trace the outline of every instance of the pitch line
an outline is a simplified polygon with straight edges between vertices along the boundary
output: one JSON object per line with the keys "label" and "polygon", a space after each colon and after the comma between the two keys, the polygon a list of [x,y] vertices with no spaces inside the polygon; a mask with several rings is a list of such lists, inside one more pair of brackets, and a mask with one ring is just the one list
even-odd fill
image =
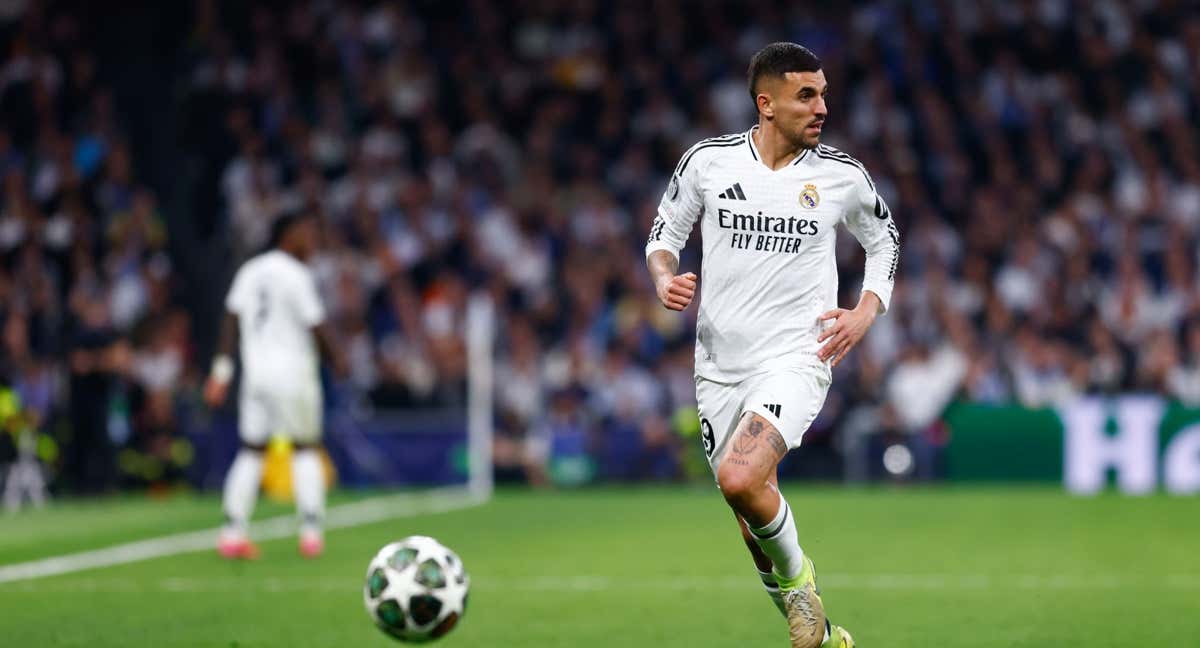
{"label": "pitch line", "polygon": [[[1200,574],[1180,574],[1134,577],[1102,577],[1060,574],[1016,574],[1004,576],[979,574],[895,573],[864,574],[829,573],[820,575],[821,585],[829,590],[950,592],[975,590],[982,591],[1106,591],[1151,589],[1187,592],[1200,590]],[[308,578],[266,577],[251,580],[221,576],[215,578],[195,577],[167,577],[154,582],[139,582],[113,577],[83,578],[43,585],[27,582],[8,591],[94,593],[220,593],[254,591],[269,593],[294,592],[356,592],[361,582],[342,578]],[[674,579],[625,578],[612,576],[585,575],[573,577],[497,577],[473,579],[472,590],[493,592],[596,593],[627,591],[755,591],[761,588],[751,577],[694,577]]]}
{"label": "pitch line", "polygon": [[[215,549],[219,527],[200,531],[181,533],[122,544],[99,549],[0,566],[0,584],[17,581],[41,578],[110,566],[126,564],[174,555]],[[446,512],[471,507],[482,503],[487,499],[458,487],[451,487],[416,493],[407,493],[371,498],[330,508],[326,515],[325,528],[329,530],[359,526],[386,520],[422,514]],[[295,515],[287,514],[252,523],[250,533],[257,540],[273,540],[296,534]]]}

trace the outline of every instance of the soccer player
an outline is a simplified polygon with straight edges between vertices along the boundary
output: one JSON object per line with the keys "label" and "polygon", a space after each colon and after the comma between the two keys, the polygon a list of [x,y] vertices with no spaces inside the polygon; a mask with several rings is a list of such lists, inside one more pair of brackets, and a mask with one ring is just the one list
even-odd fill
{"label": "soccer player", "polygon": [[239,413],[241,447],[225,480],[223,502],[226,523],[218,538],[218,551],[226,558],[256,558],[258,550],[248,537],[247,526],[255,505],[262,476],[264,451],[271,436],[280,433],[293,442],[292,468],[293,484],[300,522],[299,551],[306,557],[317,557],[324,551],[322,521],[325,505],[325,488],[319,447],[322,429],[322,396],[316,352],[318,344],[339,375],[345,374],[343,357],[335,351],[313,276],[305,262],[316,248],[317,222],[311,214],[289,214],[278,219],[273,226],[271,249],[246,261],[236,273],[225,303],[227,311],[222,323],[219,349],[205,387],[205,400],[214,409],[224,403],[234,371],[232,353],[240,336],[242,368]]}
{"label": "soccer player", "polygon": [[[748,70],[749,90],[758,112],[758,124],[747,131],[701,141],[686,152],[675,169],[659,206],[646,249],[647,264],[662,305],[678,312],[688,307],[697,292],[697,275],[679,272],[679,255],[696,220],[700,219],[703,250],[695,359],[695,375],[703,444],[721,492],[734,513],[767,590],[787,619],[793,648],[853,647],[849,632],[828,622],[816,584],[813,564],[800,545],[798,530],[823,527],[822,521],[791,509],[777,486],[777,466],[785,454],[796,448],[824,402],[835,367],[860,340],[889,302],[899,250],[899,235],[887,207],[862,164],[841,151],[819,143],[827,113],[827,83],[816,55],[794,43],[773,43],[754,55]],[[835,256],[835,225],[844,224],[866,250],[865,275],[860,300],[853,310],[837,308],[838,280]]]}

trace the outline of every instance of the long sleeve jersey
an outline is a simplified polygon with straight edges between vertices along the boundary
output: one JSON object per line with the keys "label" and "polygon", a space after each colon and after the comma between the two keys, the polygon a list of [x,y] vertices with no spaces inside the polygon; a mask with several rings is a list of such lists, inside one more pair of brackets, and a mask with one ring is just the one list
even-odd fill
{"label": "long sleeve jersey", "polygon": [[751,136],[757,125],[749,131],[701,141],[683,154],[662,197],[646,248],[646,255],[664,249],[678,257],[697,219],[701,221],[703,260],[700,274],[695,371],[698,376],[718,382],[738,382],[760,371],[819,363],[817,338],[825,325],[817,318],[837,306],[838,276],[835,256],[836,226],[843,223],[866,250],[866,265],[862,290],[876,293],[885,311],[889,305],[899,254],[899,234],[889,209],[861,162],[826,144],[802,151],[790,164],[774,171],[762,163]]}

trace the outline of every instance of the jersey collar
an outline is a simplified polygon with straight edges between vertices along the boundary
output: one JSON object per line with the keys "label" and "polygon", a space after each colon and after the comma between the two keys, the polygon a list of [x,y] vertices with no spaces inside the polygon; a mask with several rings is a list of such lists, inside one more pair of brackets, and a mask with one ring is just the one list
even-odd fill
{"label": "jersey collar", "polygon": [[758,128],[758,125],[754,125],[744,133],[744,138],[751,154],[752,158],[761,166],[768,171],[774,172],[781,171],[789,167],[798,166],[801,161],[804,160],[809,152],[809,149],[803,149],[795,159],[786,166],[779,169],[771,169],[766,166],[756,148],[752,135]]}

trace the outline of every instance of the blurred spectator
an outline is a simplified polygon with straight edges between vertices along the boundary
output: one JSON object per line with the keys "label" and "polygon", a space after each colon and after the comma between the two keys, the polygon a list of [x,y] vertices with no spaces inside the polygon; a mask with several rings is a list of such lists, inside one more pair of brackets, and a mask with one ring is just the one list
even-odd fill
{"label": "blurred spectator", "polygon": [[1189,407],[1200,407],[1200,320],[1193,320],[1185,330],[1185,339],[1183,347],[1182,362],[1171,364],[1165,367],[1166,373],[1165,380],[1167,393]]}
{"label": "blurred spectator", "polygon": [[112,327],[108,304],[100,296],[87,294],[81,289],[73,299],[73,309],[77,322],[69,353],[70,374],[70,412],[71,436],[65,447],[65,469],[77,492],[87,494],[105,493],[116,486],[114,445],[123,442],[128,436],[127,411],[123,409],[117,375],[128,367],[130,356],[129,348]]}
{"label": "blurred spectator", "polygon": [[935,349],[930,349],[923,345],[913,345],[907,349],[888,379],[887,386],[887,402],[896,413],[903,428],[910,433],[920,433],[936,422],[961,387],[968,363],[962,352],[948,342]]}

